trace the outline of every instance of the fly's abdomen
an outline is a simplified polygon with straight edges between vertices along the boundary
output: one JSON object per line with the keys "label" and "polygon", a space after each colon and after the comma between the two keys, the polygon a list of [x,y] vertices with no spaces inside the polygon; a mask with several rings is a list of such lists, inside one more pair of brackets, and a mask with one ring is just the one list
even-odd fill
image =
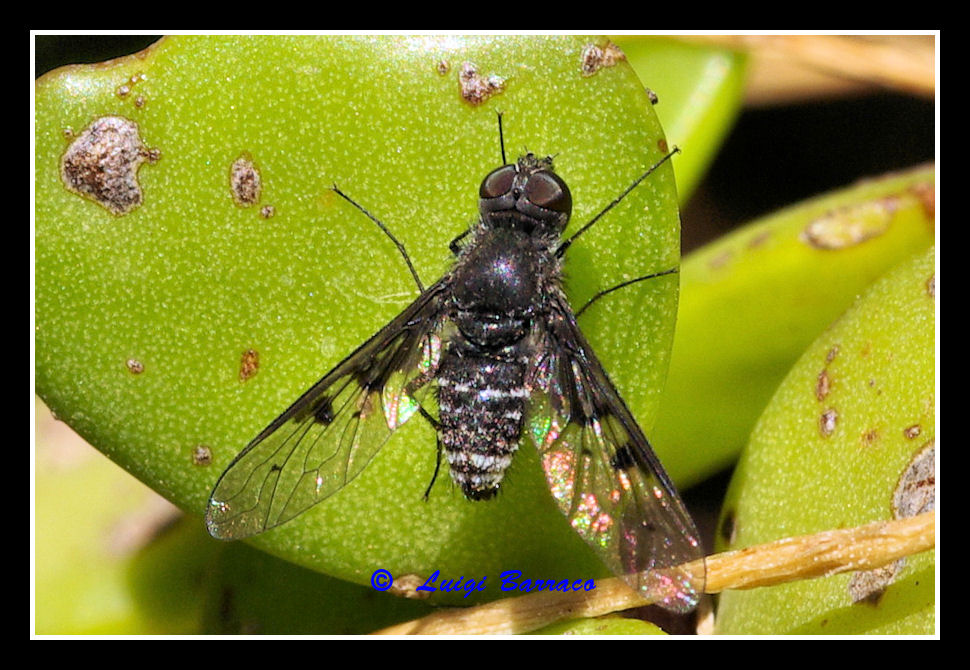
{"label": "fly's abdomen", "polygon": [[467,498],[475,500],[488,499],[496,493],[517,448],[522,428],[526,397],[524,382],[525,366],[518,362],[471,356],[450,356],[443,361],[438,375],[441,440],[448,460],[453,481],[460,487]]}

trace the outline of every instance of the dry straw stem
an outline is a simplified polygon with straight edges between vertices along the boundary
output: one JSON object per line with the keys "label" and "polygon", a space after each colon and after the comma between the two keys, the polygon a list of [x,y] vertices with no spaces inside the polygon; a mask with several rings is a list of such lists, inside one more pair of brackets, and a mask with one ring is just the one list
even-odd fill
{"label": "dry straw stem", "polygon": [[[825,576],[850,571],[875,569],[903,557],[935,548],[935,510],[909,518],[873,523],[853,528],[829,531],[786,539],[711,556],[706,559],[706,593],[716,593],[729,589],[745,589]],[[649,604],[617,577],[596,582],[595,590],[588,592],[537,592],[470,608],[443,610],[423,618],[381,630],[377,634],[400,635],[421,634],[449,635],[514,634],[532,631],[560,620],[594,617]]]}
{"label": "dry straw stem", "polygon": [[684,38],[748,52],[750,56],[749,79],[746,94],[746,102],[753,105],[782,104],[804,99],[869,91],[875,87],[894,90],[922,97],[933,98],[935,94],[935,39],[933,35],[859,36],[817,35],[769,35],[723,36],[710,35]]}

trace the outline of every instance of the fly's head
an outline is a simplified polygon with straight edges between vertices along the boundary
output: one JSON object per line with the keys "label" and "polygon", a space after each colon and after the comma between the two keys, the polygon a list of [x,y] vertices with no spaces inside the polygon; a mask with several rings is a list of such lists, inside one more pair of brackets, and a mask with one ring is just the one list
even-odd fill
{"label": "fly's head", "polygon": [[566,228],[571,212],[572,202],[570,190],[564,181],[554,172],[551,158],[539,158],[528,152],[514,164],[504,165],[494,170],[485,177],[480,186],[480,210],[483,226],[487,228],[507,228],[542,237],[557,237]]}

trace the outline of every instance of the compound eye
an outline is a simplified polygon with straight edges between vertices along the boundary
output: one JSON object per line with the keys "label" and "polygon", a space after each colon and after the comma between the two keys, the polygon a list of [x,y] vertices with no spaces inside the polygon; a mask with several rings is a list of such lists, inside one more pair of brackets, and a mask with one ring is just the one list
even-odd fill
{"label": "compound eye", "polygon": [[552,172],[543,171],[535,173],[529,177],[524,189],[524,194],[531,203],[545,209],[567,214],[571,214],[571,194],[565,182]]}
{"label": "compound eye", "polygon": [[511,191],[516,173],[516,167],[513,165],[505,165],[494,170],[485,177],[480,187],[480,198],[487,199],[499,197],[508,193]]}

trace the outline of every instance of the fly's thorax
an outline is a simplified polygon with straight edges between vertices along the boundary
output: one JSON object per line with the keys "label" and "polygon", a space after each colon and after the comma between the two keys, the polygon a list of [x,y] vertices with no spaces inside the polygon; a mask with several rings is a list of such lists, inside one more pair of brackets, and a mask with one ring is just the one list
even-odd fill
{"label": "fly's thorax", "polygon": [[452,271],[453,299],[459,309],[496,315],[527,311],[535,306],[536,301],[541,298],[541,287],[557,278],[559,264],[546,241],[521,231],[507,228],[492,229],[481,226],[476,230],[474,241],[466,247]]}

